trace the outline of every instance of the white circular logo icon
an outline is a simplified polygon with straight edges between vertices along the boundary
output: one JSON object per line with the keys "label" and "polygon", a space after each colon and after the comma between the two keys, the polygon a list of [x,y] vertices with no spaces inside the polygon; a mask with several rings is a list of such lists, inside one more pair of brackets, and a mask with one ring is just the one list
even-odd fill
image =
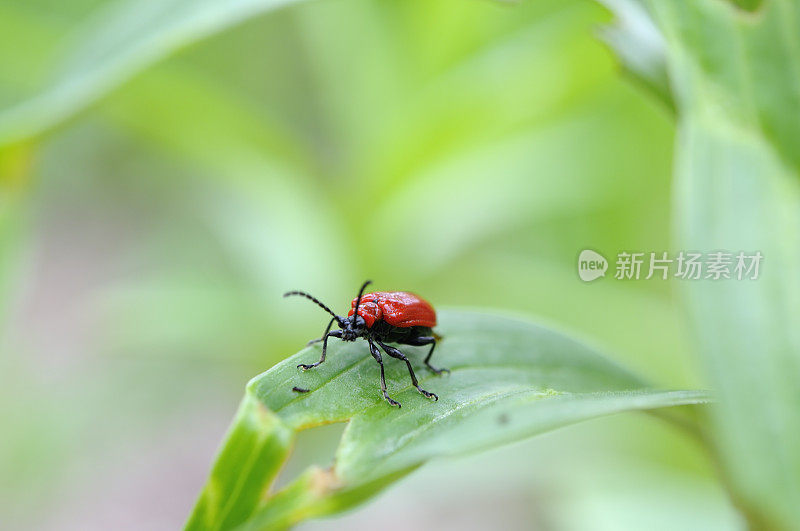
{"label": "white circular logo icon", "polygon": [[580,252],[578,260],[578,274],[582,281],[589,282],[595,280],[600,277],[604,276],[608,268],[608,262],[603,256],[592,250],[586,249]]}

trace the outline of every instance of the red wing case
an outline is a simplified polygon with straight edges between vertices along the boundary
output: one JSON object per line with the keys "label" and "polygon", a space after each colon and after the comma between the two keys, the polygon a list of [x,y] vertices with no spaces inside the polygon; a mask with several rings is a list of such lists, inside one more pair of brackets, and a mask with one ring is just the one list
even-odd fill
{"label": "red wing case", "polygon": [[[404,328],[415,326],[432,327],[436,326],[436,315],[434,309],[428,302],[416,295],[408,292],[371,292],[363,295],[358,313],[365,320],[367,327],[371,328],[376,321],[383,320],[393,326]],[[348,316],[352,316],[357,300],[353,299]]]}

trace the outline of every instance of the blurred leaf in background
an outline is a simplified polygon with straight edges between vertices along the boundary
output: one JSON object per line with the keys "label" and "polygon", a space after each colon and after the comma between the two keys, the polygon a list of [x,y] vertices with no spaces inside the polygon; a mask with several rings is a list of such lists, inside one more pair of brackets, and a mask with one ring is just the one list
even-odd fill
{"label": "blurred leaf in background", "polygon": [[[704,0],[686,4],[652,1],[653,12],[665,31],[669,45],[669,68],[679,113],[676,177],[676,210],[679,241],[684,248],[759,252],[765,259],[758,281],[726,284],[706,282],[684,289],[698,351],[714,388],[719,392],[720,406],[712,409],[709,431],[734,496],[753,528],[795,529],[800,521],[800,346],[800,329],[796,324],[800,308],[800,280],[797,275],[800,258],[800,126],[800,3],[780,0],[765,2],[755,14],[722,2]],[[758,2],[739,2],[746,7],[756,9]]]}
{"label": "blurred leaf in background", "polygon": [[[18,296],[11,300],[3,358],[2,410],[9,436],[0,459],[0,505],[12,527],[75,528],[175,528],[188,513],[247,378],[269,367],[321,330],[316,311],[284,303],[279,294],[294,287],[312,291],[341,311],[366,275],[380,288],[414,289],[436,304],[494,307],[538,315],[593,338],[660,387],[696,387],[704,383],[694,370],[669,281],[580,283],[574,270],[578,252],[590,247],[612,257],[619,249],[669,249],[670,183],[673,125],[668,108],[619,77],[614,58],[592,33],[611,16],[589,1],[539,0],[512,6],[459,0],[428,1],[333,0],[297,5],[247,20],[199,42],[186,39],[166,58],[117,74],[127,81],[63,124],[28,141],[23,216],[12,221],[26,258],[6,270]],[[633,417],[569,430],[578,438],[569,445],[559,435],[509,451],[525,455],[526,495],[512,494],[522,480],[490,493],[482,485],[505,478],[510,468],[473,460],[449,480],[435,478],[446,492],[472,476],[477,492],[498,503],[473,510],[476,520],[500,506],[514,515],[535,504],[538,521],[579,529],[586,520],[612,527],[622,518],[611,492],[582,487],[612,469],[670,493],[671,516],[682,522],[697,507],[682,492],[697,492],[709,509],[705,524],[737,525],[703,454],[682,436]],[[137,27],[156,3],[132,2],[110,7],[100,0],[0,2],[0,102],[9,108],[39,91],[63,64],[64,51],[113,28],[139,46]],[[416,500],[423,512],[436,506],[439,495]],[[658,512],[638,516],[641,526],[666,517]],[[392,499],[382,498],[376,507],[391,513]],[[337,525],[359,526],[358,513]],[[298,451],[298,459],[330,459]],[[181,34],[208,35],[192,26]],[[74,115],[86,99],[61,114]],[[524,526],[526,515],[509,524]],[[493,456],[501,464],[509,453]]]}

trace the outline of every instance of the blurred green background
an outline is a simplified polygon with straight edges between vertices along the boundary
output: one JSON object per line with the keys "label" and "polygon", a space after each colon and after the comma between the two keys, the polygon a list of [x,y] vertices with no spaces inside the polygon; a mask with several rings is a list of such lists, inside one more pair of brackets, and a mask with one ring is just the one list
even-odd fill
{"label": "blurred green background", "polygon": [[[491,307],[532,316],[584,337],[663,388],[703,387],[688,352],[686,334],[669,280],[580,282],[576,272],[577,255],[587,247],[613,258],[619,250],[669,251],[673,117],[663,103],[621,74],[614,56],[595,36],[609,14],[589,0],[535,0],[512,6],[469,0],[329,0],[293,6],[257,17],[188,47],[147,69],[45,137],[0,149],[0,267],[4,283],[0,403],[0,527],[7,529],[175,529],[186,519],[247,380],[319,335],[327,321],[318,308],[279,297],[287,289],[305,289],[343,312],[362,279],[372,278],[377,289],[411,289],[439,306]],[[303,529],[404,529],[413,521],[419,528],[454,529],[735,529],[741,527],[701,447],[681,433],[646,415],[626,415],[590,422],[467,459],[433,463],[396,485],[373,503],[336,519],[306,523]],[[27,97],[54,75],[70,47],[101,15],[103,0],[0,0],[0,109]],[[305,433],[289,468],[329,461],[341,426]]]}

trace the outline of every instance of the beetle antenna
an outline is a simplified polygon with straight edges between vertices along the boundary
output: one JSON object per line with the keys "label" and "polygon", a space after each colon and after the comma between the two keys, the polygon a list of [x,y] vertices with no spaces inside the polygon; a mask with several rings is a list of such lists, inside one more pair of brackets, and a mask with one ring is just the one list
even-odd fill
{"label": "beetle antenna", "polygon": [[364,283],[361,287],[357,298],[353,316],[357,316],[358,315],[358,311],[363,293],[365,289],[368,285],[372,283],[371,279],[364,282]]}
{"label": "beetle antenna", "polygon": [[284,293],[282,297],[297,296],[301,296],[306,298],[310,300],[315,303],[331,315],[332,315],[339,325],[343,325],[343,321],[341,317],[337,315],[329,308],[315,297],[305,292],[301,291],[289,291],[291,292]]}

